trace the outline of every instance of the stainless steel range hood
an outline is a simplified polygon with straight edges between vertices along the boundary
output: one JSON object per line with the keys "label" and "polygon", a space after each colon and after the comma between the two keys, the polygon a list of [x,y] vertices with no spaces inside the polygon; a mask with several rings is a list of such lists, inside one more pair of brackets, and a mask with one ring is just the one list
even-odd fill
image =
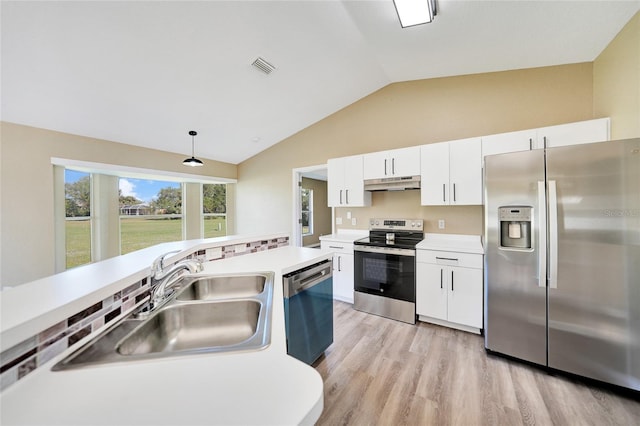
{"label": "stainless steel range hood", "polygon": [[421,176],[418,175],[414,176],[395,177],[364,180],[364,189],[367,191],[396,191],[416,189],[420,189]]}

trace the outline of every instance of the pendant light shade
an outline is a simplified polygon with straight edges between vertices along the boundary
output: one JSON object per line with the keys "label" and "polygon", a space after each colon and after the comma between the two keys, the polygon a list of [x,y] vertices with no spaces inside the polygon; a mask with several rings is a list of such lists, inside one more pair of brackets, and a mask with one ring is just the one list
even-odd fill
{"label": "pendant light shade", "polygon": [[196,167],[203,166],[203,162],[200,160],[194,157],[194,138],[197,134],[197,132],[192,130],[193,131],[189,131],[189,134],[192,138],[192,157],[188,158],[183,161],[183,165],[192,167]]}

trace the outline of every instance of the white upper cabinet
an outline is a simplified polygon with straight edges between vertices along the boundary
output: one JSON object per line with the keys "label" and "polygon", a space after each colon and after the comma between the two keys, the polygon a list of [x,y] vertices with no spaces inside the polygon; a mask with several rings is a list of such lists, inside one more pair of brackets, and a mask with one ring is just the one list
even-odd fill
{"label": "white upper cabinet", "polygon": [[578,122],[559,125],[542,128],[537,129],[537,142],[534,147],[537,149],[548,147],[547,148],[596,142],[608,141],[610,137],[610,118],[602,118],[591,120]]}
{"label": "white upper cabinet", "polygon": [[328,160],[328,203],[329,207],[345,207],[350,206],[354,207],[371,205],[371,192],[364,192],[363,171],[363,155],[345,157]]}
{"label": "white upper cabinet", "polygon": [[610,118],[602,118],[547,127],[492,135],[482,137],[482,157],[490,155],[535,149],[549,148],[570,145],[606,141],[610,139]]}
{"label": "white upper cabinet", "polygon": [[537,130],[535,129],[520,131],[498,134],[482,137],[482,157],[489,155],[501,154],[505,153],[530,150],[535,147],[537,138]]}
{"label": "white upper cabinet", "polygon": [[421,166],[420,163],[420,146],[377,152],[364,155],[364,171],[363,175],[365,180],[394,177],[413,176],[420,175]]}
{"label": "white upper cabinet", "polygon": [[461,140],[425,145],[421,146],[420,158],[422,171],[421,176],[421,205],[482,205],[482,162],[481,157],[482,153],[481,138],[470,138]]}

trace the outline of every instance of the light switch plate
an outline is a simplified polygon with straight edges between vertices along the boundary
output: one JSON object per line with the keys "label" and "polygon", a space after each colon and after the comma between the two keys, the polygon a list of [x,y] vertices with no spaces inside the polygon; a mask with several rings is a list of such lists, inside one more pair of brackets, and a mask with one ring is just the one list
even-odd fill
{"label": "light switch plate", "polygon": [[440,219],[439,221],[438,219],[438,228],[441,229],[445,229],[445,221],[444,219]]}
{"label": "light switch plate", "polygon": [[342,225],[342,217],[336,217],[336,224],[338,225]]}

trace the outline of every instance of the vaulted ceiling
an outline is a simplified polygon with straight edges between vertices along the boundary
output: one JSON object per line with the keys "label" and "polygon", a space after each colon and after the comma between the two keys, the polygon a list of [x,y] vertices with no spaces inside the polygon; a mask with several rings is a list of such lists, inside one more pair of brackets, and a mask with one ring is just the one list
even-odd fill
{"label": "vaulted ceiling", "polygon": [[[38,1],[2,1],[1,120],[190,155],[191,141],[187,131],[196,129],[196,156],[233,163],[238,163],[392,82],[592,61],[640,8],[640,0],[538,1],[511,0],[491,1],[437,0],[438,13],[433,23],[404,29],[400,27],[392,0],[356,1]],[[276,68],[267,75],[251,65],[260,56]]]}

